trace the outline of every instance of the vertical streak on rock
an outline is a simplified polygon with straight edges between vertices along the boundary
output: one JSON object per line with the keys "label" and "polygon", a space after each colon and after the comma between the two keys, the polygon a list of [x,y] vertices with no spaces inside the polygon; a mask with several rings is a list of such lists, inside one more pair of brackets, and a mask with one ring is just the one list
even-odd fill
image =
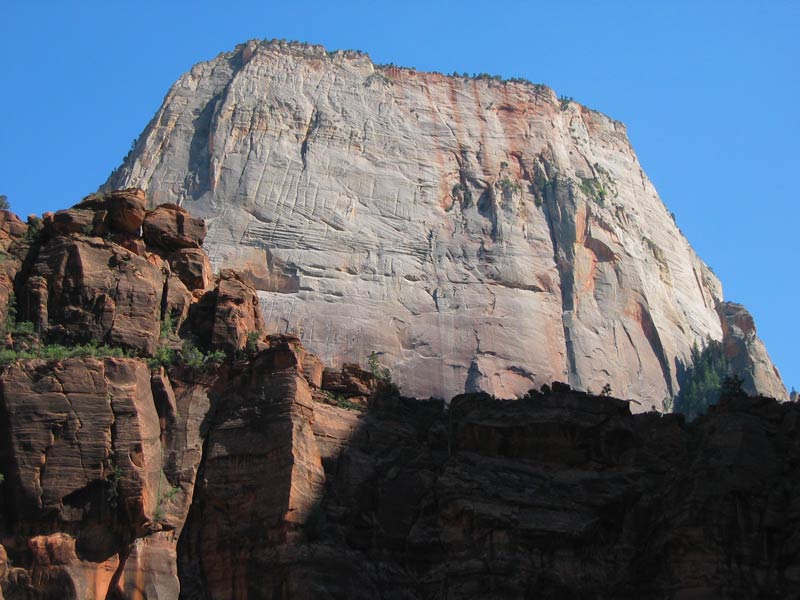
{"label": "vertical streak on rock", "polygon": [[569,385],[581,387],[581,379],[578,371],[571,331],[574,307],[574,246],[576,239],[576,227],[574,219],[574,198],[568,186],[566,190],[558,178],[558,172],[553,169],[545,157],[541,157],[542,168],[550,179],[544,193],[542,207],[548,227],[554,254],[553,258],[559,274],[562,306],[561,311],[566,353]]}

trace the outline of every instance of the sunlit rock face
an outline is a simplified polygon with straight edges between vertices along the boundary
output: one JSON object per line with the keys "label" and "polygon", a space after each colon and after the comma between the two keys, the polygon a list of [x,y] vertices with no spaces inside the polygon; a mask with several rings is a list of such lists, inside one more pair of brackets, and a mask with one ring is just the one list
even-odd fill
{"label": "sunlit rock face", "polygon": [[[247,273],[258,290],[267,330],[299,334],[307,346],[331,364],[362,363],[375,350],[405,394],[448,397],[458,392],[482,390],[508,398],[557,379],[598,392],[607,382],[617,396],[639,399],[633,410],[648,410],[676,392],[693,343],[724,336],[716,306],[722,299],[721,285],[683,237],[640,166],[622,124],[574,102],[560,102],[551,89],[530,83],[463,78],[374,65],[367,55],[355,52],[326,52],[322,47],[278,42],[249,42],[213,60],[196,65],[171,88],[164,103],[108,186],[145,188],[152,204],[175,203],[207,219],[207,247],[214,268],[231,267]],[[771,393],[785,388],[773,368],[760,369],[754,388]],[[753,363],[771,365],[765,352]]]}

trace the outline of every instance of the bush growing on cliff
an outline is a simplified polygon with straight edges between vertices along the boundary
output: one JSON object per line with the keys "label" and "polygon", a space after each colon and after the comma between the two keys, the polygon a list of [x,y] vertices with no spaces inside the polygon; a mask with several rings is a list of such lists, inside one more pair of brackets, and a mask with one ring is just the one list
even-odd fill
{"label": "bush growing on cliff", "polygon": [[175,351],[171,348],[162,345],[157,348],[153,357],[148,360],[148,365],[152,370],[160,367],[168,367],[173,364],[174,364],[176,356]]}
{"label": "bush growing on cliff", "polygon": [[170,312],[166,312],[161,322],[160,328],[160,332],[159,339],[166,339],[172,336],[176,331],[176,327],[172,316]]}
{"label": "bush growing on cliff", "polygon": [[159,522],[163,521],[165,519],[166,515],[165,505],[170,502],[179,493],[181,488],[175,484],[168,489],[163,494],[159,494],[156,507],[153,514],[154,521]]}
{"label": "bush growing on cliff", "polygon": [[178,354],[178,359],[187,366],[194,369],[200,369],[206,366],[215,366],[220,364],[225,361],[227,357],[224,351],[218,350],[205,354],[193,344],[190,340],[186,340]]}
{"label": "bush growing on cliff", "polygon": [[15,300],[13,294],[9,298],[7,317],[1,329],[3,334],[11,334],[12,346],[0,349],[0,366],[5,366],[20,360],[37,359],[48,361],[90,357],[94,358],[117,357],[129,357],[131,353],[121,348],[100,344],[94,340],[84,344],[77,344],[66,346],[56,343],[43,343],[36,331],[34,323],[27,321],[17,321]]}
{"label": "bush growing on cliff", "polygon": [[261,337],[262,333],[261,331],[251,331],[253,332],[248,332],[247,337],[246,345],[245,349],[248,354],[253,354],[257,353],[258,349],[258,342]]}
{"label": "bush growing on cliff", "polygon": [[169,367],[175,365],[183,365],[195,370],[199,370],[209,366],[218,366],[228,358],[224,351],[220,350],[213,351],[206,354],[202,351],[190,340],[184,340],[182,347],[178,351],[168,345],[163,343],[157,347],[153,357],[148,359],[148,366],[152,369],[156,369],[160,367]]}
{"label": "bush growing on cliff", "polygon": [[378,353],[372,351],[368,359],[368,363],[370,371],[375,378],[388,384],[392,383],[391,373],[388,368],[381,367],[378,361]]}

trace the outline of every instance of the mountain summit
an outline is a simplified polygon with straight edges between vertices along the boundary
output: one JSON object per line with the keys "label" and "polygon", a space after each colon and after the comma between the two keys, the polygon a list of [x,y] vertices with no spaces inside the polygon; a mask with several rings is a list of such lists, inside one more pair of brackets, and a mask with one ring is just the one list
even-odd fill
{"label": "mountain summit", "polygon": [[405,393],[442,396],[481,390],[506,398],[558,379],[595,392],[608,383],[616,396],[640,399],[631,409],[646,410],[677,394],[694,346],[719,339],[750,391],[786,399],[786,391],[744,308],[724,302],[720,283],[684,238],[640,166],[622,124],[536,84],[487,77],[458,77],[374,64],[366,54],[292,43],[252,41],[193,68],[178,80],[122,165],[111,175],[107,188],[142,187],[153,204],[176,203],[207,219],[207,247],[214,268],[231,267],[246,273],[258,291],[267,330],[298,334],[309,348],[331,364],[365,363],[373,348]]}

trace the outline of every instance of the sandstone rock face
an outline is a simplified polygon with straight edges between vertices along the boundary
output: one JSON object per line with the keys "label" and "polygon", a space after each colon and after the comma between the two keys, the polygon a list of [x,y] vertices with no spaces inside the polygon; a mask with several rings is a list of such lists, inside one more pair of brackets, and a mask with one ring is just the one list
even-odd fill
{"label": "sandstone rock face", "polygon": [[28,276],[20,301],[21,317],[32,322],[39,328],[63,339],[75,342],[87,342],[91,340],[113,344],[150,354],[154,352],[158,341],[162,294],[164,285],[162,271],[147,260],[122,247],[97,237],[79,235],[56,237],[47,243],[39,252]]}
{"label": "sandstone rock face", "polygon": [[[0,582],[7,598],[98,600],[109,598],[140,598],[172,600],[178,597],[176,541],[188,513],[200,459],[199,429],[210,405],[202,390],[208,386],[189,385],[193,392],[187,394],[185,383],[177,395],[162,375],[152,377],[144,360],[76,358],[61,362],[25,361],[7,367],[1,375],[0,400],[3,428],[2,468],[5,475],[2,520],[5,547],[12,551],[18,568],[0,576]],[[171,394],[173,404],[171,413],[164,405],[164,397]]]}
{"label": "sandstone rock face", "polygon": [[223,270],[220,274],[215,291],[215,308],[211,343],[213,347],[225,350],[230,353],[244,349],[248,345],[248,334],[255,334],[257,338],[262,336],[265,328],[256,291],[236,273],[230,270]]}
{"label": "sandstone rock face", "polygon": [[73,208],[103,213],[94,222],[103,221],[106,230],[128,234],[138,234],[145,217],[147,206],[147,200],[143,190],[136,188],[121,190],[115,190],[105,194],[90,195]]}
{"label": "sandstone rock face", "polygon": [[27,253],[27,249],[24,240],[28,227],[15,215],[9,211],[3,210],[0,213],[0,322],[5,322],[7,318],[9,302],[14,289],[14,280]]}
{"label": "sandstone rock face", "polygon": [[364,412],[316,402],[300,375],[301,360],[292,344],[276,343],[230,381],[214,415],[198,487],[179,549],[181,595],[187,598],[526,598],[758,597],[760,593],[789,598],[800,590],[799,546],[794,531],[800,520],[797,503],[785,501],[800,492],[797,445],[800,440],[800,408],[763,398],[728,398],[689,426],[678,416],[632,415],[625,401],[573,392],[567,387],[515,401],[497,401],[485,394],[461,395],[449,403],[376,396]]}
{"label": "sandstone rock face", "polygon": [[[178,331],[195,312],[208,317],[208,347],[213,329],[216,344],[234,349],[248,341],[248,327],[263,331],[256,292],[234,274],[225,275],[216,289],[205,290],[212,283],[208,258],[201,249],[169,246],[169,230],[150,245],[138,234],[146,215],[142,190],[127,190],[88,197],[76,207],[28,222],[28,228],[11,214],[0,214],[0,311],[6,319],[13,291],[18,310],[4,341],[7,353],[0,368],[0,540],[0,597],[43,600],[176,599],[179,593],[177,546],[193,497],[219,367],[206,365],[199,350],[194,349],[193,363],[168,360],[168,371],[142,358],[97,358],[124,349],[145,358],[182,345]],[[178,222],[191,225],[175,231],[201,244],[202,223],[183,216]],[[52,344],[88,343],[81,357],[40,360],[26,356],[65,356],[69,350]],[[213,301],[207,314],[199,300],[208,297]],[[22,327],[20,321],[33,320],[33,326]]]}
{"label": "sandstone rock face", "polygon": [[[276,42],[250,42],[214,60],[197,65],[175,84],[131,155],[109,180],[109,186],[142,186],[154,203],[175,203],[206,219],[212,264],[242,270],[258,287],[267,330],[294,333],[333,367],[346,362],[364,364],[371,351],[380,351],[401,389],[412,395],[449,397],[458,392],[482,390],[507,398],[554,380],[568,381],[576,388],[600,390],[606,382],[621,397],[636,397],[647,407],[678,391],[678,365],[687,363],[693,343],[724,336],[716,306],[722,299],[720,283],[682,237],[643,171],[620,123],[573,102],[561,104],[551,89],[530,84],[469,79],[374,65],[366,55]],[[159,209],[144,219],[145,238],[170,247],[192,247],[202,235],[198,227],[180,226],[180,208]],[[786,391],[764,353],[752,373],[754,389],[783,398]]]}
{"label": "sandstone rock face", "polygon": [[166,204],[158,207],[146,215],[143,225],[143,237],[147,243],[165,250],[176,250],[184,248],[199,248],[202,244],[206,234],[205,222],[199,218],[193,217],[183,208],[173,205]]}
{"label": "sandstone rock face", "polygon": [[[576,392],[564,383],[515,401],[499,401],[484,393],[459,395],[450,402],[404,398],[384,380],[354,364],[329,369],[293,335],[265,334],[255,289],[234,271],[221,272],[214,288],[189,290],[169,262],[177,250],[144,243],[139,255],[118,245],[105,208],[96,209],[91,223],[109,226],[110,240],[80,232],[44,233],[32,244],[18,239],[26,230],[8,219],[9,250],[22,270],[15,277],[20,307],[42,316],[43,334],[61,326],[67,341],[80,332],[52,306],[70,307],[71,315],[104,315],[103,290],[132,288],[125,297],[132,312],[150,303],[134,291],[148,285],[147,266],[164,277],[152,328],[160,346],[194,339],[200,348],[224,348],[228,356],[221,364],[177,359],[162,363],[127,357],[2,360],[0,383],[0,597],[45,600],[135,600],[295,598],[491,598],[792,597],[800,593],[800,506],[800,406],[764,398],[728,397],[690,425],[678,415],[630,414],[631,402]],[[719,309],[726,319],[726,350],[753,355],[754,332],[748,315],[732,304]],[[117,337],[85,320],[89,341],[130,348],[131,335]],[[161,318],[178,329],[160,336]]]}
{"label": "sandstone rock face", "polygon": [[786,399],[787,393],[778,373],[770,360],[764,344],[758,337],[752,316],[742,305],[730,302],[721,302],[717,307],[723,330],[723,345],[726,357],[736,373],[744,379],[744,390],[751,394],[760,393],[774,398]]}
{"label": "sandstone rock face", "polygon": [[207,254],[200,248],[183,248],[169,255],[169,262],[172,270],[186,286],[190,290],[204,290],[211,286],[213,282],[213,272]]}
{"label": "sandstone rock face", "polygon": [[182,589],[185,597],[230,598],[274,597],[275,593],[253,569],[269,550],[296,538],[322,494],[325,478],[312,427],[314,410],[311,392],[303,376],[299,357],[288,343],[281,343],[259,355],[246,370],[231,380],[223,400],[218,404],[203,463],[203,481],[196,494],[185,537],[182,541],[183,574]]}

